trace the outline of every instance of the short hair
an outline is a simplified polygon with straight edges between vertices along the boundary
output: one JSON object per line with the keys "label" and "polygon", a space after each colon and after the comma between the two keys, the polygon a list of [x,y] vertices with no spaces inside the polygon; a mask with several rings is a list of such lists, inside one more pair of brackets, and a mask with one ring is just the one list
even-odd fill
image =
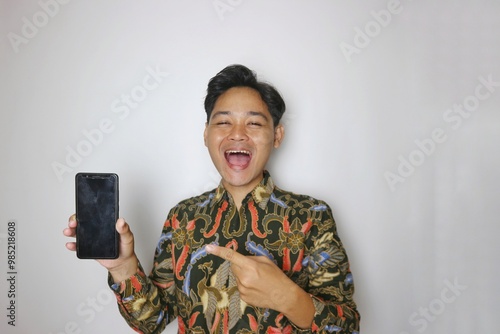
{"label": "short hair", "polygon": [[236,87],[246,87],[251,88],[257,91],[264,102],[267,106],[273,120],[274,128],[278,125],[286,108],[285,102],[277,89],[270,84],[265,82],[258,81],[255,73],[247,67],[238,64],[234,64],[226,67],[209,81],[207,89],[207,93],[204,104],[206,114],[208,123],[212,112],[218,98],[225,92],[231,88]]}

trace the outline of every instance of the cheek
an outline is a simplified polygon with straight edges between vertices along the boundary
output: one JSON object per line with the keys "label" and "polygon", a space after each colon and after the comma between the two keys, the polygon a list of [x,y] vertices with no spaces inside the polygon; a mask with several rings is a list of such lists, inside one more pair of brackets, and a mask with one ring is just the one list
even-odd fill
{"label": "cheek", "polygon": [[214,147],[214,144],[212,139],[210,136],[206,138],[205,143],[205,144],[209,150],[210,151],[212,151]]}
{"label": "cheek", "polygon": [[218,151],[222,140],[220,137],[214,134],[210,134],[210,132],[205,138],[205,145],[211,153],[214,153]]}
{"label": "cheek", "polygon": [[275,139],[273,134],[268,134],[266,135],[260,136],[259,138],[255,138],[254,142],[258,145],[263,147],[267,147],[271,148],[274,146],[275,140]]}

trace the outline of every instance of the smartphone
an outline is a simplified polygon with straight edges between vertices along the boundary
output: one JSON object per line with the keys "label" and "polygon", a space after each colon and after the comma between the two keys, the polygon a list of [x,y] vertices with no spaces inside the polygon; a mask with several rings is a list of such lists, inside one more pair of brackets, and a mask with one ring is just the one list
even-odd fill
{"label": "smartphone", "polygon": [[77,173],[75,177],[76,207],[76,214],[77,222],[76,235],[77,257],[81,259],[116,259],[119,254],[119,237],[115,227],[119,212],[119,198],[118,175],[113,173]]}

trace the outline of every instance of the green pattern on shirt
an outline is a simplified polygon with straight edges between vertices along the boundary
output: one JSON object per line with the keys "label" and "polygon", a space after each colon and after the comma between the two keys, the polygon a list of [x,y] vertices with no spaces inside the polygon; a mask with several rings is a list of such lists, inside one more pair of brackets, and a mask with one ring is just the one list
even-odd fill
{"label": "green pattern on shirt", "polygon": [[[269,174],[265,172],[263,181],[243,200],[240,210],[236,208],[231,197],[222,185],[210,192],[182,201],[169,212],[155,253],[154,266],[151,274],[147,277],[140,265],[137,274],[119,284],[110,284],[117,296],[120,312],[131,327],[141,333],[161,333],[167,324],[178,317],[179,333],[284,333],[307,332],[336,333],[359,333],[359,314],[353,300],[354,286],[346,253],[338,236],[331,209],[325,202],[306,196],[284,191],[275,186]],[[301,331],[277,311],[248,305],[240,299],[235,280],[228,262],[205,252],[204,245],[211,243],[231,248],[244,255],[267,256],[313,298],[316,313],[310,330]]]}

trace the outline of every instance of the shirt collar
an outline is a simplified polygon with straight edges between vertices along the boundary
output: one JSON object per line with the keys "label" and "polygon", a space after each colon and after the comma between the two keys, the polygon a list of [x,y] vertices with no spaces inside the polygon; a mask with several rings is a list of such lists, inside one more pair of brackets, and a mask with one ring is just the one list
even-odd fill
{"label": "shirt collar", "polygon": [[[254,201],[261,209],[265,209],[274,190],[275,186],[273,181],[268,171],[264,170],[264,176],[260,183],[252,190],[251,195]],[[212,206],[218,202],[227,195],[227,191],[224,187],[221,181],[216,189],[212,200],[210,204]]]}

